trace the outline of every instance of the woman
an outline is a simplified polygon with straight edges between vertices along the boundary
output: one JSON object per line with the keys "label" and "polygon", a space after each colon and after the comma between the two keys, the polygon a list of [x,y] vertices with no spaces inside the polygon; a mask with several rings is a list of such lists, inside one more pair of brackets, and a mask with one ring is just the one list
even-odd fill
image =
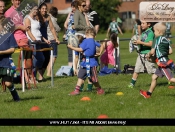
{"label": "woman", "polygon": [[[54,37],[56,42],[59,44],[60,42],[58,39],[57,35],[52,22],[51,19],[50,15],[47,14],[47,5],[44,3],[42,3],[39,7],[39,12],[38,14],[39,20],[41,24],[41,26],[40,31],[43,37],[47,39],[48,39],[47,28],[49,26],[52,33]],[[46,69],[48,65],[50,58],[50,51],[44,51],[43,54],[45,58],[45,60],[42,66],[42,76],[39,77],[39,81],[44,81],[44,80],[43,76]],[[51,47],[48,45],[43,45],[40,47],[45,48]],[[50,41],[47,41],[48,44],[50,44]]]}
{"label": "woman", "polygon": [[[48,39],[51,43],[51,45],[53,49],[53,60],[51,60],[51,57],[49,63],[47,67],[47,76],[49,76],[50,78],[51,74],[51,68],[50,66],[52,61],[54,65],[55,62],[57,57],[57,44],[55,39],[51,31],[49,25],[47,28]],[[55,7],[51,7],[49,11],[50,14],[49,14],[51,18],[51,20],[55,29],[57,36],[58,34],[58,33],[61,29],[57,23],[57,18],[56,18],[58,14],[58,9]]]}
{"label": "woman", "polygon": [[[40,30],[40,23],[37,18],[38,11],[38,7],[36,6],[35,5],[31,11],[28,16],[27,15],[24,21],[24,24],[29,27],[31,28],[26,32],[27,34],[28,39],[32,42],[36,42],[35,49],[38,50],[36,49],[41,49],[41,45],[37,43],[39,42],[43,39],[44,40],[47,42],[47,41],[44,37],[43,38],[41,33]],[[37,70],[40,77],[44,75],[42,75],[42,71],[41,69],[45,59],[42,52],[33,52],[34,57],[33,62],[33,64],[37,73]]]}
{"label": "woman", "polygon": [[[64,26],[66,30],[66,32],[64,36],[65,39],[63,40],[67,41],[69,37],[69,36],[73,34],[74,35],[76,31],[75,29],[72,29],[72,27],[74,24],[74,19],[73,15],[74,17],[74,13],[78,8],[78,2],[77,1],[73,1],[71,4],[72,11],[68,14],[66,21],[65,20]],[[68,49],[68,65],[71,66],[72,66],[73,61],[72,50],[70,48],[66,48]]]}

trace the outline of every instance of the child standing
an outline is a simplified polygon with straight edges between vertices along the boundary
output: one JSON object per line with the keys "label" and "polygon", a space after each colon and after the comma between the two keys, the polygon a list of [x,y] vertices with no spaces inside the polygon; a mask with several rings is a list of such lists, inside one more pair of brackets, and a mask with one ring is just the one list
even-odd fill
{"label": "child standing", "polygon": [[15,41],[14,34],[8,32],[7,34],[5,30],[6,29],[2,28],[6,26],[3,24],[2,23],[4,22],[5,18],[4,16],[1,16],[0,21],[0,31],[1,35],[0,42],[0,78],[2,78],[2,83],[3,81],[5,85],[9,90],[10,91],[14,101],[20,101],[20,99],[16,90],[13,83],[14,72],[15,72],[11,65],[10,59],[12,54],[13,52],[14,54],[15,49],[17,46],[16,39]]}
{"label": "child standing", "polygon": [[141,27],[143,31],[141,36],[141,40],[138,39],[133,43],[140,46],[140,51],[138,52],[138,56],[136,62],[134,71],[130,84],[128,86],[129,88],[133,88],[135,84],[140,72],[144,72],[145,68],[147,70],[148,74],[151,74],[155,72],[156,68],[155,69],[155,64],[150,62],[146,59],[146,54],[150,52],[154,37],[154,34],[152,30],[152,23],[143,21],[141,21]]}
{"label": "child standing", "polygon": [[86,78],[88,77],[89,81],[91,81],[93,84],[97,89],[97,94],[104,94],[105,92],[101,87],[98,81],[97,75],[97,71],[96,67],[98,66],[98,62],[96,60],[94,55],[96,54],[96,45],[94,39],[94,38],[96,34],[95,30],[92,28],[88,28],[85,33],[86,39],[80,44],[79,48],[72,47],[72,45],[69,45],[67,46],[73,50],[80,52],[83,52],[82,62],[80,64],[80,68],[78,74],[78,80],[74,91],[69,94],[70,95],[76,95],[80,94],[80,88]]}
{"label": "child standing", "polygon": [[150,57],[152,55],[156,55],[158,68],[157,68],[155,73],[152,76],[152,80],[151,85],[148,91],[146,91],[140,90],[140,94],[145,98],[149,98],[153,92],[156,86],[157,81],[158,77],[161,77],[166,76],[167,80],[171,82],[175,82],[175,78],[173,78],[173,75],[171,71],[172,67],[173,65],[174,67],[173,61],[168,58],[168,55],[172,53],[172,50],[170,46],[170,42],[167,38],[163,36],[166,30],[166,25],[162,23],[156,23],[154,27],[154,32],[156,39],[155,43],[154,43],[150,52],[149,51],[148,57]]}
{"label": "child standing", "polygon": [[107,42],[107,41],[103,43],[103,49],[105,49],[105,51],[102,55],[100,59],[101,61],[100,68],[101,70],[104,66],[108,66],[108,64],[110,64],[114,66],[115,66],[115,59],[113,54],[116,47],[118,47],[117,39],[117,35],[116,33],[112,33],[110,36],[110,41]]}

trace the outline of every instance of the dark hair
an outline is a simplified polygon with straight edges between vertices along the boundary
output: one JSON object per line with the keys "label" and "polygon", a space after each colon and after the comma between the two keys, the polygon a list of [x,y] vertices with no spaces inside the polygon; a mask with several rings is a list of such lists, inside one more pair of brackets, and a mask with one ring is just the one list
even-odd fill
{"label": "dark hair", "polygon": [[52,16],[57,17],[58,13],[58,9],[56,7],[52,6],[49,11],[49,12]]}
{"label": "dark hair", "polygon": [[[45,22],[40,12],[40,11],[38,13],[38,17],[41,24],[42,26]],[[45,6],[46,6],[47,9],[47,4],[43,3],[37,8],[40,10],[44,5]],[[45,17],[49,16],[48,15],[47,13]]]}
{"label": "dark hair", "polygon": [[78,9],[78,1],[76,0],[71,3],[71,7],[76,7],[74,8]]}
{"label": "dark hair", "polygon": [[141,25],[141,21],[138,19],[134,20],[136,21],[137,25]]}
{"label": "dark hair", "polygon": [[117,38],[118,35],[116,33],[112,32],[110,35],[110,39],[112,42],[114,46],[114,47],[118,47]]}

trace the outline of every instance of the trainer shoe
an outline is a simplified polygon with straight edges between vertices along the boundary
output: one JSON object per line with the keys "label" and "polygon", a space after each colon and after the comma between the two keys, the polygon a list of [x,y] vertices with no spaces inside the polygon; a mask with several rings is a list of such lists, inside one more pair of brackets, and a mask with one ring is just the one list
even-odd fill
{"label": "trainer shoe", "polygon": [[140,90],[140,94],[145,98],[150,98],[152,96],[148,95],[147,96],[147,91]]}
{"label": "trainer shoe", "polygon": [[128,87],[129,88],[134,88],[134,85],[133,84],[129,84]]}
{"label": "trainer shoe", "polygon": [[75,90],[68,95],[79,95],[81,93],[77,90]]}
{"label": "trainer shoe", "polygon": [[97,90],[97,94],[100,95],[106,94],[105,93],[105,92],[102,88],[98,88]]}

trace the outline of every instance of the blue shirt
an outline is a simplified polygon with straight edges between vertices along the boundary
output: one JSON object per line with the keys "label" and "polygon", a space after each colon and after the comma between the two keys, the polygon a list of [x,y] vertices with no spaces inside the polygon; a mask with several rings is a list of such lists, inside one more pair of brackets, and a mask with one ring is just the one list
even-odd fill
{"label": "blue shirt", "polygon": [[[18,47],[18,46],[14,37],[14,34],[8,33],[6,34],[2,36],[1,35],[0,42],[0,51],[4,51],[10,49],[10,48],[14,48]],[[11,67],[9,59],[10,56],[11,58],[11,54],[2,54],[4,55],[0,55],[0,67],[10,68]]]}
{"label": "blue shirt", "polygon": [[[86,67],[85,57],[88,56],[86,57],[90,57],[90,67],[98,66],[98,62],[96,60],[94,55],[96,54],[96,46],[99,47],[100,47],[100,45],[97,41],[96,43],[93,38],[89,38],[84,40],[83,41],[80,45],[80,49],[81,48],[83,49],[83,53],[84,57],[81,58],[83,58],[80,64],[82,67]],[[77,52],[75,52],[75,55],[79,55],[79,53]]]}

